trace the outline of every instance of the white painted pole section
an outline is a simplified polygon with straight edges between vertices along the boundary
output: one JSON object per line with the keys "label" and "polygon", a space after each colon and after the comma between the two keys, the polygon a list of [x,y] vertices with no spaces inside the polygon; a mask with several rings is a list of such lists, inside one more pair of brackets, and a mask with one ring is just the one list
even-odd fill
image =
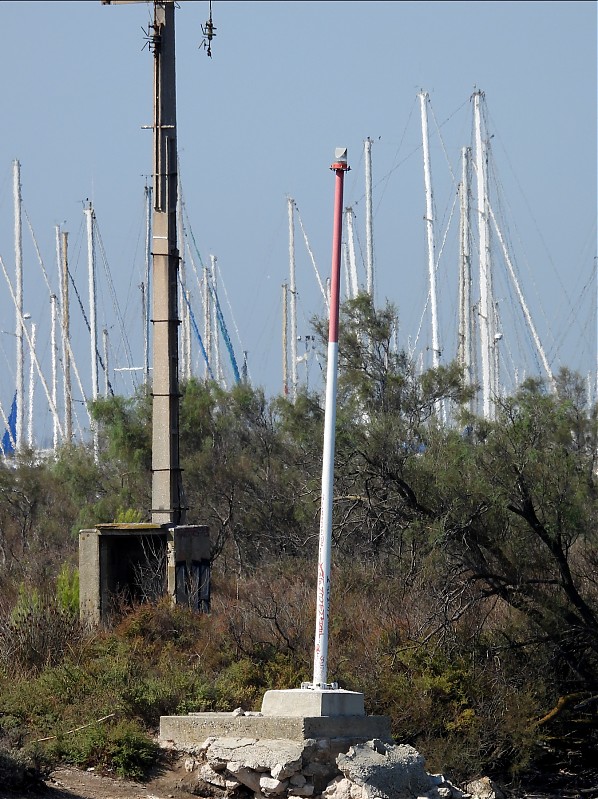
{"label": "white painted pole section", "polygon": [[[56,295],[52,294],[50,298],[51,310],[51,372],[52,380],[51,391],[52,401],[55,407],[57,407],[57,347],[56,340],[57,318],[57,300]],[[57,415],[53,419],[53,427],[52,450],[56,453],[58,446],[58,438]]]}
{"label": "white painted pole section", "polygon": [[374,298],[374,262],[373,229],[372,192],[372,168],[371,153],[372,141],[369,137],[365,140],[364,147],[365,177],[365,219],[366,241],[366,289],[373,302]]}
{"label": "white painted pole section", "polygon": [[338,352],[338,329],[340,286],[340,272],[342,225],[342,207],[344,172],[348,170],[346,149],[338,148],[335,154],[336,160],[331,167],[335,172],[335,197],[334,208],[328,351],[322,475],[322,485],[317,582],[316,624],[314,654],[313,689],[322,689],[330,687],[327,683],[328,637],[328,628],[330,596],[332,521],[336,409]]}
{"label": "white painted pole section", "polygon": [[432,192],[427,111],[427,104],[429,96],[427,92],[422,92],[418,95],[420,100],[423,151],[424,178],[426,201],[426,215],[425,219],[426,225],[430,298],[432,334],[432,364],[434,368],[439,366],[440,347],[439,342],[437,304],[435,255],[434,228],[433,194]]}
{"label": "white painted pole section", "polygon": [[32,321],[31,326],[30,347],[29,370],[28,403],[28,426],[27,437],[28,447],[32,450],[34,445],[33,432],[34,402],[34,395],[35,373],[34,371],[35,359],[36,325]]}
{"label": "white painted pole section", "polygon": [[15,328],[16,344],[16,393],[17,397],[16,420],[16,448],[18,452],[22,447],[24,430],[24,361],[23,338],[23,270],[22,247],[22,203],[20,173],[20,161],[14,160],[13,166],[14,233],[15,261],[15,270],[16,324]]}
{"label": "white painted pole section", "polygon": [[290,302],[290,335],[291,345],[290,349],[291,371],[291,399],[293,403],[297,400],[298,380],[297,347],[297,309],[296,273],[295,254],[294,215],[294,201],[291,197],[287,197],[288,217],[289,247],[289,280]]}
{"label": "white painted pole section", "polygon": [[479,321],[481,362],[482,370],[482,398],[483,406],[482,411],[484,418],[488,419],[492,418],[491,390],[491,339],[490,335],[492,306],[489,294],[489,276],[490,264],[489,241],[489,223],[487,209],[487,198],[485,174],[486,146],[482,137],[480,108],[481,92],[475,92],[474,97],[475,154],[477,185],[477,202],[479,237],[479,272],[480,294]]}

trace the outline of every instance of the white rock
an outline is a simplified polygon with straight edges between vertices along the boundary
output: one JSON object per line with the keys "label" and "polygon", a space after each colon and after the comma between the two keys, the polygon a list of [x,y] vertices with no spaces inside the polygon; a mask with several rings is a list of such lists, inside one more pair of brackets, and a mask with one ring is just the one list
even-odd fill
{"label": "white rock", "polygon": [[488,777],[483,777],[479,779],[472,781],[465,786],[465,790],[475,798],[473,799],[505,799],[504,794],[498,786]]}
{"label": "white rock", "polygon": [[212,769],[210,765],[204,763],[199,770],[199,776],[204,782],[223,788],[227,788],[227,779],[221,774]]}
{"label": "white rock", "polygon": [[242,708],[240,706],[232,711],[231,715],[235,717],[242,716],[244,715],[244,712]]}
{"label": "white rock", "polygon": [[305,797],[309,797],[313,796],[314,792],[314,785],[310,783],[307,783],[302,786],[291,786],[288,791],[288,796]]}
{"label": "white rock", "polygon": [[204,742],[197,747],[196,748],[197,753],[200,753],[205,751],[208,750],[211,745],[216,739],[216,738],[212,736],[205,739]]}
{"label": "white rock", "polygon": [[186,773],[192,773],[194,770],[197,764],[196,760],[193,758],[186,758],[184,762],[184,766]]}
{"label": "white rock", "polygon": [[261,795],[260,774],[252,770],[245,767],[240,763],[231,762],[227,764],[227,770],[232,773],[237,781],[249,788],[257,794]]}
{"label": "white rock", "polygon": [[301,768],[301,760],[297,759],[283,764],[279,763],[274,766],[271,770],[271,775],[273,778],[282,780],[287,779],[299,773]]}
{"label": "white rock", "polygon": [[259,772],[269,772],[276,767],[283,767],[277,778],[286,778],[301,769],[304,746],[302,742],[283,739],[276,740],[241,738],[220,738],[213,742],[206,753],[206,757],[211,766],[217,770],[230,762],[240,763],[246,768]]}
{"label": "white rock", "polygon": [[330,782],[321,795],[327,799],[352,799],[351,794],[351,788],[353,784],[349,779],[342,777],[337,777],[331,782]]}
{"label": "white rock", "polygon": [[369,799],[369,794],[366,788],[358,785],[352,782],[350,788],[350,793],[351,799]]}
{"label": "white rock", "polygon": [[260,787],[265,793],[277,795],[283,793],[289,785],[288,781],[279,780],[271,777],[262,776],[259,780]]}

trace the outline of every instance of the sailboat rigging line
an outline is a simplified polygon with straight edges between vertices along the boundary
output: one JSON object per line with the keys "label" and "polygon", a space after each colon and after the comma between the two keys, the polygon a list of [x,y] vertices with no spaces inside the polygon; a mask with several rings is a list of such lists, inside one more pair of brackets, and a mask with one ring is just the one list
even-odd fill
{"label": "sailboat rigging line", "polygon": [[243,346],[241,339],[239,331],[234,315],[232,307],[230,302],[229,297],[224,280],[222,278],[222,274],[220,271],[220,283],[224,292],[225,297],[230,315],[237,338],[239,344],[242,350]]}
{"label": "sailboat rigging line", "polygon": [[[376,214],[381,203],[389,183],[391,175],[407,160],[419,150],[421,146],[418,145],[409,155],[396,165],[392,166],[390,170],[375,184],[373,188],[377,188],[380,183],[384,182],[384,186],[381,190],[376,208],[374,214]],[[414,98],[399,144],[395,152],[394,158],[395,162],[403,145],[418,98]],[[361,200],[365,198],[365,192],[360,198],[352,204],[357,205]]]}
{"label": "sailboat rigging line", "polygon": [[432,100],[428,100],[432,116],[441,145],[449,170],[452,180],[453,186],[457,186],[458,182],[453,171],[452,166],[446,148],[442,135],[440,127],[436,119],[431,101]]}
{"label": "sailboat rigging line", "polygon": [[[182,193],[182,185],[179,178],[179,191],[181,198],[181,203],[183,211],[183,216],[187,223],[185,230],[185,238],[187,238],[187,230],[189,230],[195,247],[197,248],[193,235],[191,224]],[[225,295],[233,324],[239,345],[243,350],[243,345],[233,312],[226,287],[221,275],[221,282]],[[200,289],[201,289],[201,280],[198,275],[197,270],[190,247],[188,246],[188,242],[185,242],[189,253],[192,266],[195,275]],[[201,265],[204,266],[199,251],[198,252]]]}
{"label": "sailboat rigging line", "polygon": [[437,272],[440,261],[446,242],[451,223],[457,203],[458,197],[457,193],[454,196],[453,202],[449,216],[449,219],[446,226],[443,237],[442,242],[437,255],[435,268]]}
{"label": "sailboat rigging line", "polygon": [[[67,269],[68,276],[77,298],[80,309],[82,315],[88,332],[91,334],[91,326],[86,314],[77,286],[71,273],[70,269]],[[71,347],[70,342],[68,342],[69,353],[71,358],[71,365],[73,366],[79,385],[82,395],[85,396],[74,359],[74,356]],[[99,362],[102,369],[105,373],[105,366],[102,359],[100,351],[96,348]],[[109,381],[109,387],[112,397],[114,393]]]}
{"label": "sailboat rigging line", "polygon": [[[506,222],[507,217],[502,208],[503,204],[502,199],[505,195],[501,181],[496,173],[494,160],[492,159],[490,163],[492,174],[497,190],[498,211],[497,216],[500,216],[501,222],[501,230],[505,231],[509,234],[508,226]],[[532,284],[536,300],[542,316],[547,332],[552,335],[553,326],[552,321],[548,318],[541,299],[541,294],[538,290],[534,277],[534,270],[530,268],[527,258],[524,258],[528,268],[527,273]],[[525,246],[515,221],[515,228],[520,245],[525,255]],[[569,307],[573,307],[567,291],[563,288],[563,293]],[[507,250],[514,253],[514,248],[511,243]],[[511,213],[509,218],[515,218],[515,215]],[[507,236],[511,241],[511,235]]]}
{"label": "sailboat rigging line", "polygon": [[113,309],[116,315],[120,329],[122,342],[125,350],[125,355],[128,368],[133,367],[133,360],[126,329],[114,287],[108,262],[96,216],[94,216],[94,228],[97,238],[109,289],[113,305]]}
{"label": "sailboat rigging line", "polygon": [[42,258],[33,228],[26,210],[27,209],[23,208],[23,212],[25,216],[32,239],[40,267],[47,287],[50,295],[54,294],[53,293],[45,267]]}
{"label": "sailboat rigging line", "polygon": [[309,243],[304,227],[300,212],[295,201],[294,204],[306,247],[316,274],[317,280],[322,294],[326,303],[326,307],[328,308],[329,304],[327,293],[323,285],[322,280],[317,267],[314,255]]}
{"label": "sailboat rigging line", "polygon": [[208,355],[205,349],[201,335],[199,331],[193,311],[191,307],[187,293],[183,291],[183,295],[188,308],[192,325],[195,333],[211,379],[215,381],[215,378],[209,362]]}
{"label": "sailboat rigging line", "polygon": [[[0,401],[0,415],[4,424],[5,430],[0,439],[0,448],[2,455],[6,455],[4,450],[2,441],[3,441],[5,435],[8,434],[9,444],[13,452],[16,448],[16,444],[11,424],[5,413],[2,403]],[[12,403],[16,406],[16,392]]]}
{"label": "sailboat rigging line", "polygon": [[[23,333],[26,339],[41,382],[51,411],[57,423],[61,437],[63,432],[59,419],[56,407],[53,401],[48,387],[39,363],[35,350],[32,346],[31,338],[27,327],[21,317],[20,322],[22,326]],[[11,297],[16,310],[18,311],[18,305],[17,300],[9,279],[3,260],[0,255],[0,264],[10,291]]]}
{"label": "sailboat rigging line", "polygon": [[[553,347],[558,353],[567,332],[580,317],[579,310],[584,304],[585,300],[585,296],[593,286],[593,292],[592,301],[594,309],[592,320],[588,317],[580,331],[580,341],[587,346],[587,343],[592,340],[591,336],[593,333],[588,336],[586,330],[591,323],[595,330],[596,320],[596,307],[594,298],[596,297],[596,274],[595,259],[592,259],[589,276],[585,283],[580,290],[578,299],[569,310],[569,314],[564,323],[560,336],[554,342]],[[550,349],[551,360],[554,357]],[[583,348],[582,346],[578,351]]]}
{"label": "sailboat rigging line", "polygon": [[[529,213],[537,234],[545,252],[546,259],[551,266],[554,274],[559,284],[560,288],[570,307],[574,308],[569,297],[564,283],[559,272],[556,267],[550,250],[543,235],[537,220],[533,212],[532,207],[527,197],[519,180],[517,171],[510,160],[508,152],[501,138],[493,119],[492,120],[494,136],[501,145],[507,162],[510,168],[512,177],[513,177]],[[491,118],[490,112],[486,112],[490,118]]]}
{"label": "sailboat rigging line", "polygon": [[[422,149],[422,145],[420,144],[415,147],[400,161],[390,168],[375,184],[374,189],[384,181],[385,185],[380,194],[376,208],[377,212],[387,187],[391,175],[414,155]],[[415,97],[400,141],[395,154],[396,159],[402,147],[417,101],[417,97]],[[438,130],[443,127],[457,114],[461,111],[463,107],[469,103],[469,97],[447,117],[440,125],[436,124]],[[365,197],[364,193],[359,199],[354,201],[352,205],[357,205]]]}
{"label": "sailboat rigging line", "polygon": [[219,326],[231,360],[235,382],[240,384],[240,375],[237,364],[235,355],[225,322],[220,303],[218,293],[214,291],[213,287],[210,288],[215,305]]}
{"label": "sailboat rigging line", "polygon": [[491,205],[488,203],[488,211],[493,223],[503,251],[506,262],[525,317],[551,385],[553,391],[556,390],[556,382],[537,333],[526,303],[521,290],[500,229],[497,222]]}
{"label": "sailboat rigging line", "polygon": [[[210,281],[208,281],[208,289],[215,303],[216,313],[220,329],[230,358],[236,384],[240,382],[240,374],[238,368],[234,351],[226,325],[218,297]],[[188,218],[188,233],[194,246],[203,268],[203,262]],[[197,271],[194,266],[194,270],[197,277]]]}

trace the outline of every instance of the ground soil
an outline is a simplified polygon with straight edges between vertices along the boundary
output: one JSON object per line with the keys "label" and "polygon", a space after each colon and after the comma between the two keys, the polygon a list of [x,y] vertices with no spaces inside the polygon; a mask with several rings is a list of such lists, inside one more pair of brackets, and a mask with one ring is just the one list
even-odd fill
{"label": "ground soil", "polygon": [[[93,770],[82,770],[72,767],[60,767],[53,771],[43,786],[28,792],[6,792],[0,784],[0,799],[188,799],[197,794],[197,777],[185,771],[186,755],[173,753],[168,761],[161,766],[143,783],[119,778],[109,774],[101,774]],[[528,775],[525,784],[517,786],[502,786],[507,799],[598,799],[598,771],[594,768],[587,768],[582,771],[572,771],[561,768],[550,772],[542,771]]]}
{"label": "ground soil", "polygon": [[0,785],[0,799],[191,799],[192,786],[198,781],[186,772],[184,766],[185,756],[173,757],[170,762],[156,770],[147,782],[140,782],[125,780],[109,774],[100,774],[93,770],[82,770],[72,767],[63,767],[55,769],[50,775],[43,786],[27,792],[5,792]]}

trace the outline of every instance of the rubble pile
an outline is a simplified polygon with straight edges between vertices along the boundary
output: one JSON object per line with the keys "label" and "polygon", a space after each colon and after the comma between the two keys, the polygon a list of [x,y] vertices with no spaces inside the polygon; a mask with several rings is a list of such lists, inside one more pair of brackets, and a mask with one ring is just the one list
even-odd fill
{"label": "rubble pile", "polygon": [[197,782],[194,793],[204,796],[217,796],[222,798],[285,799],[308,797],[315,799],[469,799],[503,799],[500,790],[486,778],[475,781],[461,790],[441,775],[426,773],[424,759],[412,746],[390,744],[377,739],[360,744],[350,744],[343,739],[271,740],[258,740],[250,738],[207,738],[202,745],[188,748],[185,769]]}

